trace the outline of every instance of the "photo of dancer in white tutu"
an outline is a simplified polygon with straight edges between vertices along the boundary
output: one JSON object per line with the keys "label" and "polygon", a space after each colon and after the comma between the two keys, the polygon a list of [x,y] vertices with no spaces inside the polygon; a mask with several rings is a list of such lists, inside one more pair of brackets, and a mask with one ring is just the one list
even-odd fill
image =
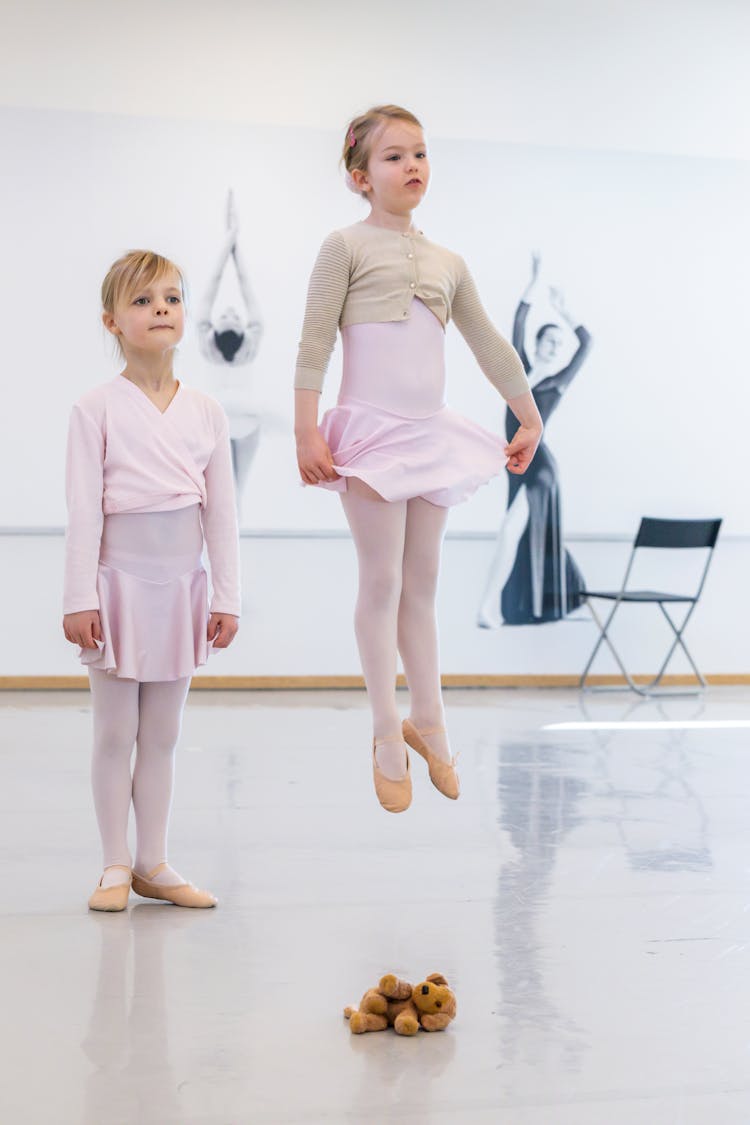
{"label": "photo of dancer in white tutu", "polygon": [[[253,393],[254,381],[247,369],[255,360],[263,333],[263,323],[239,244],[239,224],[233,192],[229,191],[227,205],[227,233],[198,309],[197,330],[201,353],[212,365],[211,393],[222,405],[229,420],[232,461],[238,505],[259,443],[261,428],[261,418],[254,405]],[[220,287],[227,271],[233,269],[243,306],[240,310],[229,304],[217,313],[215,307]]]}

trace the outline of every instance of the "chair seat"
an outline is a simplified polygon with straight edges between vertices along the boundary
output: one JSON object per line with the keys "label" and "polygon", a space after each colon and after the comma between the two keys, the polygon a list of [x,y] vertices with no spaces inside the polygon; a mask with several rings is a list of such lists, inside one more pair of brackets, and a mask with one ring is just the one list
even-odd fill
{"label": "chair seat", "polygon": [[691,596],[650,590],[611,591],[597,591],[583,590],[583,597],[606,599],[627,602],[656,603],[654,602],[687,603],[695,602],[696,598]]}

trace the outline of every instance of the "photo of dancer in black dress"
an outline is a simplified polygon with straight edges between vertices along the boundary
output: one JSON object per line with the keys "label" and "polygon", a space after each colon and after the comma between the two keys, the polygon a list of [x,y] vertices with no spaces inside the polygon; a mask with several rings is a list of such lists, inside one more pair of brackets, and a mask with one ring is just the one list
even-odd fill
{"label": "photo of dancer in black dress", "polygon": [[[513,344],[521,358],[546,429],[531,466],[522,477],[508,473],[508,498],[476,623],[483,628],[496,628],[503,624],[535,624],[561,619],[581,604],[582,574],[563,544],[560,489],[557,463],[547,443],[547,425],[588,354],[592,343],[590,333],[567,310],[561,291],[550,286],[547,302],[564,326],[554,322],[543,323],[535,333],[533,363],[526,353],[527,320],[532,306],[539,300],[541,260],[539,254],[533,254],[531,279],[516,309],[513,331]],[[566,332],[573,332],[578,344],[566,366],[559,367],[559,353],[564,345]],[[506,412],[506,436],[511,441],[518,424],[511,413]]]}

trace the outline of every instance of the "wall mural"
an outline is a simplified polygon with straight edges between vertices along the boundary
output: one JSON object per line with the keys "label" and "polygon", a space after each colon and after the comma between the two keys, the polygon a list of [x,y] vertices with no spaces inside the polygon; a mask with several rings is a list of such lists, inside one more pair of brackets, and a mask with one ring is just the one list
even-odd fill
{"label": "wall mural", "polygon": [[[521,476],[508,473],[508,499],[476,624],[484,628],[495,628],[503,624],[535,624],[559,620],[582,604],[581,592],[585,585],[581,572],[563,542],[561,487],[557,463],[550,447],[547,429],[530,468]],[[532,359],[527,354],[527,324],[530,311],[541,299],[541,256],[533,253],[531,279],[520,300],[515,313],[512,338],[524,366],[545,427],[558,408],[568,387],[579,371],[591,348],[591,334],[567,309],[561,289],[549,286],[546,298],[555,318],[540,325],[533,334]],[[574,351],[561,367],[559,359],[566,331],[575,337]],[[505,425],[508,441],[514,436],[519,423],[507,408]]]}
{"label": "wall mural", "polygon": [[[198,310],[197,333],[201,354],[216,367],[210,390],[223,406],[228,418],[238,506],[241,510],[243,492],[258,445],[261,428],[261,419],[255,408],[251,375],[247,369],[254,361],[261,341],[263,325],[240,246],[238,217],[233,194],[230,189],[227,201],[227,231],[217,262],[206,287]],[[241,300],[239,310],[230,304],[217,310],[217,299],[222,281],[227,270],[234,270]]]}

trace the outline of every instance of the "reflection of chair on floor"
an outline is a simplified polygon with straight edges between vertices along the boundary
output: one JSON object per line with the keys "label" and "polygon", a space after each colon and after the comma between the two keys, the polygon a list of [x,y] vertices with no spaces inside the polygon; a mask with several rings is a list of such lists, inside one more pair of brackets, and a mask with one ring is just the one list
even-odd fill
{"label": "reflection of chair on floor", "polygon": [[[614,689],[629,688],[643,695],[674,693],[674,689],[658,688],[666,669],[677,648],[681,648],[688,660],[698,681],[696,687],[687,690],[694,692],[702,690],[706,684],[683,640],[683,633],[701,595],[721,524],[721,519],[699,520],[683,520],[643,518],[636,536],[620,591],[602,591],[584,590],[583,594],[600,634],[580,679],[580,687],[585,690],[597,690],[586,681],[595,658],[603,642],[609,648],[625,678],[627,685],[616,685]],[[609,629],[613,619],[620,606],[627,603],[640,605],[649,604],[658,605],[675,636],[657,675],[646,685],[637,684],[625,667],[609,636]],[[661,549],[704,549],[707,553],[696,591],[692,594],[646,589],[631,590],[627,588],[637,551],[644,548]],[[594,607],[594,598],[614,602],[606,620],[601,620]],[[687,606],[683,620],[678,624],[665,606]],[[614,690],[609,685],[604,690]]]}

